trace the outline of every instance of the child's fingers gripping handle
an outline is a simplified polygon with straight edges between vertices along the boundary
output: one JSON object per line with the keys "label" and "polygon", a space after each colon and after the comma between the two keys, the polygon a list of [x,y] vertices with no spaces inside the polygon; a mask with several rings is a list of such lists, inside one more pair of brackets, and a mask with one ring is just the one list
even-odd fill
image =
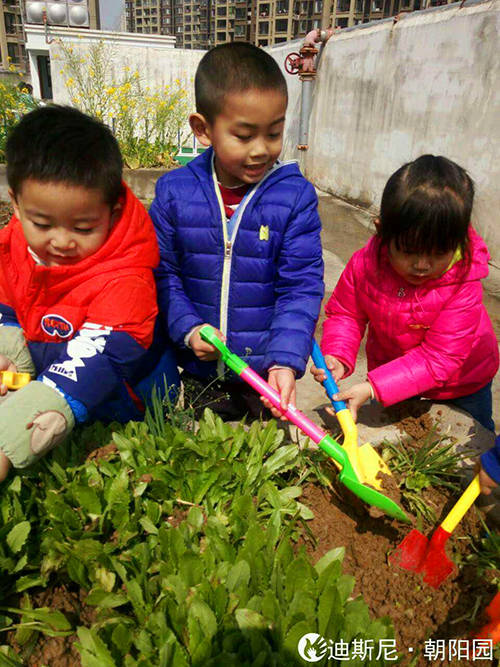
{"label": "child's fingers gripping handle", "polygon": [[333,396],[338,392],[338,387],[331,373],[326,364],[326,362],[319,346],[315,340],[313,340],[312,358],[315,365],[326,373],[326,379],[324,380],[323,385],[328,396],[329,397],[336,412],[347,409],[344,401],[337,401],[333,400]]}

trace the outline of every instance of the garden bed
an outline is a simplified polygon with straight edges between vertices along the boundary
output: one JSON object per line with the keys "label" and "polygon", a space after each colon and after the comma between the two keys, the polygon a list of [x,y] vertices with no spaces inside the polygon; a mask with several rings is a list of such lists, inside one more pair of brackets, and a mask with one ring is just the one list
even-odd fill
{"label": "garden bed", "polygon": [[[166,664],[172,667],[233,666],[290,667],[307,664],[297,656],[298,639],[314,631],[333,642],[394,640],[404,665],[492,665],[490,660],[431,661],[422,655],[426,640],[466,640],[480,625],[482,612],[498,587],[499,573],[492,566],[480,569],[477,562],[466,560],[473,552],[470,538],[479,540],[485,532],[476,509],[471,509],[450,539],[450,550],[461,569],[435,590],[423,584],[421,578],[389,564],[387,558],[411,528],[386,518],[373,519],[359,500],[337,485],[335,470],[319,451],[300,454],[294,445],[283,443],[283,435],[273,422],[266,427],[234,428],[207,414],[197,433],[162,424],[130,425],[117,432],[108,446],[110,431],[99,427],[83,430],[67,452],[56,451],[38,479],[36,472],[15,485],[15,505],[7,512],[5,498],[0,509],[4,518],[21,510],[31,524],[30,540],[16,542],[17,565],[16,586],[29,588],[29,597],[10,597],[7,607],[24,607],[22,627],[7,633],[12,652],[2,649],[8,664],[58,667]],[[401,428],[412,434],[414,448],[424,441],[433,425],[425,414],[401,420]],[[453,493],[427,488],[421,494],[441,520],[454,501]],[[356,661],[356,665],[386,665],[392,662],[374,659]],[[437,524],[424,522],[419,528],[429,535]],[[0,564],[5,571],[10,561],[3,553]],[[344,664],[323,658],[318,665]],[[47,610],[30,616],[28,607]],[[36,585],[41,574],[45,589]]]}

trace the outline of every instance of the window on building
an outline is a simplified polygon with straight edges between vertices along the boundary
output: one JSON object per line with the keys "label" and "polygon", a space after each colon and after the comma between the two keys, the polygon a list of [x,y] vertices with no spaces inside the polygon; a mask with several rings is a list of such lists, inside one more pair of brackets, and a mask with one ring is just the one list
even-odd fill
{"label": "window on building", "polygon": [[317,19],[313,21],[313,28],[316,29],[321,28],[321,19]]}
{"label": "window on building", "polygon": [[278,32],[287,32],[288,28],[288,19],[277,19],[275,22],[275,31]]}
{"label": "window on building", "polygon": [[245,26],[241,25],[236,25],[234,31],[235,37],[245,37],[246,33],[246,29]]}
{"label": "window on building", "polygon": [[276,36],[274,44],[282,43],[287,41],[287,37],[277,37]]}
{"label": "window on building", "polygon": [[374,12],[378,12],[382,11],[383,7],[383,0],[373,0],[372,5],[372,11]]}
{"label": "window on building", "polygon": [[225,41],[226,39],[226,33],[224,32],[217,32],[217,40],[220,41]]}
{"label": "window on building", "polygon": [[337,0],[337,12],[345,13],[350,11],[350,0]]}
{"label": "window on building", "polygon": [[218,20],[217,23],[217,28],[220,29],[225,29],[226,27],[226,20],[224,19],[222,20]]}
{"label": "window on building", "polygon": [[314,13],[317,14],[322,13],[323,5],[323,1],[321,0],[315,0],[314,7]]}
{"label": "window on building", "polygon": [[5,32],[9,35],[13,35],[16,31],[16,19],[15,14],[11,14],[10,12],[5,12],[4,16],[5,18]]}
{"label": "window on building", "polygon": [[7,44],[8,56],[10,60],[10,62],[14,64],[18,64],[19,62],[19,54],[17,46],[17,44],[9,42]]}
{"label": "window on building", "polygon": [[264,40],[259,40],[258,45],[260,47],[268,46],[268,40],[266,39],[262,39]]}
{"label": "window on building", "polygon": [[245,20],[247,16],[247,9],[245,8],[238,8],[240,7],[236,8],[235,16],[236,20]]}
{"label": "window on building", "polygon": [[288,0],[278,0],[276,4],[276,11],[279,15],[280,14],[288,13],[289,5]]}
{"label": "window on building", "polygon": [[227,8],[223,6],[219,6],[218,8],[217,6],[217,16],[226,16],[227,12]]}
{"label": "window on building", "polygon": [[269,33],[269,22],[265,21],[263,21],[259,23],[259,35],[268,35]]}
{"label": "window on building", "polygon": [[336,22],[336,26],[340,28],[344,28],[348,27],[348,20],[350,20],[346,17],[342,18],[338,18]]}
{"label": "window on building", "polygon": [[270,13],[270,5],[266,3],[267,4],[261,4],[259,7],[259,16],[262,17],[268,17]]}

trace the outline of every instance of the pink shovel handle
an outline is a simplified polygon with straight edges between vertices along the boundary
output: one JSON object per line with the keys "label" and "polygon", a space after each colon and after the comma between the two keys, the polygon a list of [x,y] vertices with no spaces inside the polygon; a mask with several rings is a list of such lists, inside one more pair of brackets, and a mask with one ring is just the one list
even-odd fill
{"label": "pink shovel handle", "polygon": [[277,391],[275,390],[255,372],[251,368],[247,367],[240,373],[240,377],[250,384],[258,393],[268,399],[270,403],[289,419],[293,423],[301,429],[313,442],[318,443],[327,435],[324,431],[317,426],[307,417],[303,413],[293,406],[289,404],[285,412],[281,406],[281,398]]}

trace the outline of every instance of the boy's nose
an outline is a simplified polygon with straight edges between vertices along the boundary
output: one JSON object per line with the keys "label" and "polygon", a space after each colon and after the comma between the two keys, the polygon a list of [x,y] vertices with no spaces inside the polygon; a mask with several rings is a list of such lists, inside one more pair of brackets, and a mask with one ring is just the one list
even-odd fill
{"label": "boy's nose", "polygon": [[262,156],[268,154],[267,145],[263,138],[256,138],[252,145],[250,155],[253,158]]}
{"label": "boy's nose", "polygon": [[75,247],[75,243],[71,236],[68,232],[61,230],[54,234],[51,240],[51,244],[54,249],[59,251],[71,249]]}

